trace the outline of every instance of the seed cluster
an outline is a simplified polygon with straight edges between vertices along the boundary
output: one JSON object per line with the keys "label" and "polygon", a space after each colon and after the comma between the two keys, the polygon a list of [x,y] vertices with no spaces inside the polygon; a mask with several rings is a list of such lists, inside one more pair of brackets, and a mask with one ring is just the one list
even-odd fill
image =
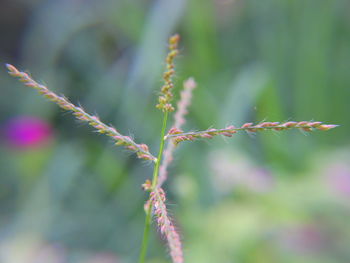
{"label": "seed cluster", "polygon": [[169,52],[166,58],[166,70],[163,74],[164,84],[161,89],[161,93],[158,99],[158,103],[156,106],[156,108],[160,109],[164,112],[170,112],[174,111],[174,108],[171,103],[170,103],[173,97],[173,95],[171,91],[173,89],[174,85],[172,79],[173,75],[175,74],[174,65],[174,59],[177,55],[178,53],[178,45],[180,38],[181,37],[177,34],[169,38]]}

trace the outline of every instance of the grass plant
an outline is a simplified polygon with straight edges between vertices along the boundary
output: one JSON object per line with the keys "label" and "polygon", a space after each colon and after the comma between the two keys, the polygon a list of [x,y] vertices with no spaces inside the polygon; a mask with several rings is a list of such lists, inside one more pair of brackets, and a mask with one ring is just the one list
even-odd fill
{"label": "grass plant", "polygon": [[282,123],[276,122],[246,123],[239,127],[231,125],[221,129],[210,129],[202,131],[183,131],[182,127],[185,122],[185,116],[192,99],[192,92],[196,87],[195,81],[191,78],[184,82],[183,87],[174,117],[174,123],[167,132],[169,115],[176,110],[172,103],[173,95],[172,91],[174,86],[173,79],[175,72],[174,60],[178,53],[178,46],[180,38],[177,34],[169,38],[169,50],[166,60],[166,69],[163,75],[164,85],[162,86],[156,107],[162,112],[163,117],[163,121],[160,133],[160,138],[158,154],[154,155],[149,151],[149,147],[144,144],[135,142],[131,137],[120,134],[114,127],[105,124],[96,116],[89,114],[81,107],[73,104],[63,96],[59,96],[50,90],[45,86],[37,82],[27,73],[21,71],[12,65],[6,65],[10,75],[17,78],[27,86],[36,89],[39,93],[65,110],[72,112],[75,117],[81,121],[86,122],[100,133],[105,134],[113,139],[116,145],[121,146],[136,154],[138,158],[147,160],[153,164],[154,168],[153,173],[153,177],[149,179],[142,185],[144,190],[150,193],[149,198],[144,207],[146,213],[143,239],[140,250],[139,263],[144,263],[146,259],[149,240],[150,227],[153,217],[156,226],[167,242],[171,259],[173,263],[180,263],[184,262],[184,257],[182,247],[181,239],[172,220],[169,216],[166,205],[166,194],[162,187],[167,178],[167,173],[168,167],[172,160],[173,153],[176,147],[180,142],[187,141],[192,141],[198,139],[210,139],[216,136],[221,135],[227,137],[231,137],[236,133],[240,131],[244,131],[248,133],[253,133],[267,130],[282,131],[292,129],[299,129],[306,132],[310,132],[315,130],[324,131],[337,127],[336,125],[313,121],[290,121]]}

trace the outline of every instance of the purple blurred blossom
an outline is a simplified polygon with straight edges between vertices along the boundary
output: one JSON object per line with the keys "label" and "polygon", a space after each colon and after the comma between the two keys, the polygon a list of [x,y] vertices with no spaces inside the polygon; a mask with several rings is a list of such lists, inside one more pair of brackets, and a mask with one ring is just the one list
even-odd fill
{"label": "purple blurred blossom", "polygon": [[52,129],[49,123],[44,120],[40,119],[36,117],[28,116],[21,116],[13,118],[6,123],[4,127],[4,133],[6,141],[12,146],[18,148],[28,148],[41,146],[50,141],[52,137]]}
{"label": "purple blurred blossom", "polygon": [[322,229],[315,224],[306,224],[292,227],[288,227],[280,232],[279,237],[278,243],[282,246],[286,248],[294,250],[295,252],[304,253],[316,253],[320,251],[327,246],[328,241],[327,236],[323,233]]}
{"label": "purple blurred blossom", "polygon": [[102,253],[98,253],[93,256],[86,261],[83,262],[85,263],[119,263],[120,261],[114,254],[106,252],[100,252]]}
{"label": "purple blurred blossom", "polygon": [[244,155],[231,152],[221,151],[215,151],[210,154],[209,159],[209,165],[212,170],[214,187],[222,193],[229,193],[236,187],[245,187],[247,190],[258,193],[263,193],[271,191],[274,186],[274,181],[270,171],[262,167],[257,166],[250,160],[246,157]]}
{"label": "purple blurred blossom", "polygon": [[33,251],[33,256],[32,260],[27,261],[30,263],[49,263],[47,262],[54,263],[65,263],[67,262],[66,257],[67,257],[66,252],[63,247],[60,246],[55,244],[44,244],[36,250]]}
{"label": "purple blurred blossom", "polygon": [[337,193],[343,195],[349,196],[350,194],[350,167],[347,163],[343,163],[339,162],[331,165],[326,169],[327,180],[332,190]]}

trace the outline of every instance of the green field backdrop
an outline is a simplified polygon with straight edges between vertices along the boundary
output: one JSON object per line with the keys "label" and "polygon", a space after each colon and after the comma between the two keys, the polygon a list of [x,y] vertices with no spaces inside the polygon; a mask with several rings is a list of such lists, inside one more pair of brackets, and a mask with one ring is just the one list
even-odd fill
{"label": "green field backdrop", "polygon": [[[4,63],[14,64],[57,93],[62,94],[115,127],[121,132],[149,145],[152,152],[157,153],[162,115],[155,107],[162,81],[168,37],[175,33],[181,34],[180,55],[176,60],[175,97],[178,98],[184,80],[192,75],[198,83],[184,129],[197,130],[264,121],[321,121],[341,126],[327,132],[263,132],[255,135],[242,133],[232,137],[181,143],[178,148],[164,188],[168,196],[168,208],[182,237],[186,263],[350,263],[350,123],[350,2],[346,0],[85,0],[3,0],[0,4],[0,263],[137,263],[142,236],[144,217],[143,205],[148,195],[141,190],[141,184],[152,176],[152,166],[120,148],[114,147],[110,139],[98,134],[8,75]],[[147,263],[162,263],[171,262],[162,237],[153,229]],[[13,134],[22,120],[27,120],[24,128],[39,122],[48,129],[37,141],[27,144]]]}

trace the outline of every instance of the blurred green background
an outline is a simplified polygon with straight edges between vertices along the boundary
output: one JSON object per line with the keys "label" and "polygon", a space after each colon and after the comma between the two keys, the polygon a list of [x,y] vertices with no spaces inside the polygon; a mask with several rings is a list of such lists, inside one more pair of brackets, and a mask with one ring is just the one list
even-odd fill
{"label": "blurred green background", "polygon": [[[144,221],[143,205],[147,196],[139,187],[152,173],[151,165],[114,146],[110,140],[95,133],[89,128],[7,75],[4,63],[11,63],[23,70],[29,70],[33,77],[55,91],[82,105],[89,113],[97,113],[105,122],[113,124],[119,131],[149,145],[152,153],[157,151],[162,116],[155,106],[160,85],[168,37],[177,31],[181,36],[181,54],[177,60],[176,95],[180,90],[183,80],[192,76],[198,81],[185,130],[198,130],[253,121],[317,120],[342,126],[328,132],[303,133],[296,131],[259,133],[255,136],[240,134],[230,139],[217,138],[207,141],[186,142],[179,146],[165,188],[168,195],[168,207],[182,236],[186,262],[197,263],[262,263],[267,262],[306,263],[350,262],[350,150],[349,146],[350,50],[350,2],[346,0],[185,0],[169,1],[105,0],[2,0],[0,4],[0,88],[0,127],[1,131],[0,158],[0,262],[9,263],[125,263],[137,262]],[[164,242],[157,231],[152,231],[148,263],[170,262]]]}

